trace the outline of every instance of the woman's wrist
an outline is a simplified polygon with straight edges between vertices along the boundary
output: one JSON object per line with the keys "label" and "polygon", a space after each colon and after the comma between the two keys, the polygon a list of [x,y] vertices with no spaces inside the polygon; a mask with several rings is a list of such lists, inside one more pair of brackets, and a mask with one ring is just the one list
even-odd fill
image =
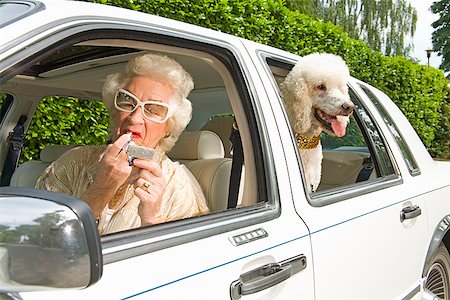
{"label": "woman's wrist", "polygon": [[99,219],[104,209],[108,204],[114,193],[108,189],[104,189],[98,188],[95,184],[91,183],[86,191],[82,197],[82,198],[90,207],[95,219]]}
{"label": "woman's wrist", "polygon": [[163,218],[159,215],[158,216],[154,216],[147,218],[142,218],[141,216],[141,226],[146,226],[153,225],[157,224],[162,223],[164,222]]}

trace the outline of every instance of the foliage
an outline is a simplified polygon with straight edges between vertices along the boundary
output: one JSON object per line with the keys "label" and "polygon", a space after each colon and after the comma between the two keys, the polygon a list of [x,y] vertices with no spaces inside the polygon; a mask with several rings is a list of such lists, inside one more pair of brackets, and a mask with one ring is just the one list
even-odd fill
{"label": "foliage", "polygon": [[442,113],[442,117],[440,121],[439,128],[437,131],[436,138],[431,144],[429,151],[433,157],[434,157],[446,160],[450,160],[450,79],[449,84],[447,88],[447,98],[443,106]]}
{"label": "foliage", "polygon": [[108,132],[109,116],[106,108],[102,102],[93,100],[87,100],[70,97],[60,97],[55,96],[44,98],[40,103],[27,132],[25,139],[25,145],[22,151],[21,162],[31,159],[38,159],[40,151],[48,144],[60,144],[64,145],[73,144],[105,144],[108,137]]}
{"label": "foliage", "polygon": [[405,114],[427,147],[435,140],[437,131],[446,130],[439,125],[443,122],[442,108],[444,104],[446,80],[442,72],[433,68],[419,65],[402,57],[390,58],[377,51],[373,51],[363,41],[350,38],[343,30],[329,22],[322,22],[287,8],[281,0],[270,1],[266,0],[207,0],[203,1],[181,0],[164,1],[160,0],[149,1],[145,0],[94,0],[92,1],[133,9],[214,29],[286,50],[301,55],[305,55],[314,52],[327,52],[340,55],[345,59],[351,70],[352,75],[384,91],[400,108]]}
{"label": "foliage", "polygon": [[[327,52],[341,55],[350,67],[352,75],[384,91],[401,108],[420,136],[427,147],[435,147],[432,153],[445,156],[447,150],[439,148],[442,142],[435,139],[448,137],[449,129],[442,113],[446,91],[444,90],[446,83],[442,72],[430,67],[420,66],[402,57],[390,58],[370,49],[364,42],[350,38],[343,30],[329,22],[325,23],[291,10],[284,6],[283,0],[151,0],[92,0],[92,1],[141,11],[214,29],[292,52],[302,56],[314,52]],[[101,144],[107,140],[107,127],[109,123],[106,110],[102,104],[96,101],[89,101],[72,98],[49,97],[42,102],[28,132],[27,142],[22,159],[37,158],[39,151],[48,143],[68,144],[72,143],[87,144]],[[60,111],[65,111],[64,115],[60,116]]]}
{"label": "foliage", "polygon": [[331,22],[339,26],[353,38],[363,40],[374,50],[382,51],[386,56],[408,55],[411,49],[411,44],[407,38],[414,35],[417,19],[417,12],[408,1],[404,0],[287,0],[287,6],[294,10],[298,10],[302,13],[312,16],[318,19]]}
{"label": "foliage", "polygon": [[433,47],[436,52],[443,57],[443,59],[440,68],[445,71],[450,72],[450,7],[450,0],[440,0],[433,2],[431,7],[431,11],[435,14],[439,14],[440,15],[439,19],[432,24],[432,25],[435,30],[432,34]]}

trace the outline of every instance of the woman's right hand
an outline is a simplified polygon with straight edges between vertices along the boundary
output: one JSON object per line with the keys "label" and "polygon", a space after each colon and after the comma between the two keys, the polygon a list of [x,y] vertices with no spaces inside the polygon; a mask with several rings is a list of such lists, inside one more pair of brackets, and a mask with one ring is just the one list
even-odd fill
{"label": "woman's right hand", "polygon": [[128,141],[128,137],[125,133],[117,139],[114,143],[107,146],[97,166],[96,174],[93,180],[93,184],[104,189],[113,189],[114,193],[127,179],[131,172],[132,168],[129,164],[126,149],[121,150]]}
{"label": "woman's right hand", "polygon": [[128,140],[128,136],[124,134],[117,139],[113,144],[109,144],[102,155],[96,169],[95,175],[86,192],[82,198],[86,201],[93,211],[95,217],[99,216],[105,207],[113,197],[119,187],[125,183],[131,172],[132,168],[129,164],[126,149],[121,150]]}

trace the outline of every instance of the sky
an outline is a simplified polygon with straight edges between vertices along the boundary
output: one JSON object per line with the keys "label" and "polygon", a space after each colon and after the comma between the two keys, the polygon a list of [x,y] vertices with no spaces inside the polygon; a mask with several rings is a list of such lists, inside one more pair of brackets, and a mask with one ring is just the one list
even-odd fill
{"label": "sky", "polygon": [[[413,38],[414,47],[414,51],[412,51],[411,56],[418,59],[420,63],[426,65],[427,61],[426,49],[432,49],[432,33],[435,29],[430,25],[439,18],[439,14],[433,14],[429,9],[431,5],[435,0],[410,0],[411,5],[416,8],[418,14],[418,18],[416,27],[416,31]],[[430,58],[430,66],[438,68],[443,58],[439,56],[433,52]]]}

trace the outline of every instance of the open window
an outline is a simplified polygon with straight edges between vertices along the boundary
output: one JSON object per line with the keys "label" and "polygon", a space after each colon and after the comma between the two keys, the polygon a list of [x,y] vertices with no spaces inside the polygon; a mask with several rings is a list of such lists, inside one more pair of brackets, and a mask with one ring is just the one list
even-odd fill
{"label": "open window", "polygon": [[[62,38],[57,44],[50,44],[42,49],[37,49],[35,54],[20,62],[13,71],[6,71],[9,80],[0,84],[0,91],[14,94],[15,100],[20,103],[19,112],[29,117],[25,125],[28,130],[20,162],[11,179],[11,187],[34,187],[36,181],[45,168],[74,145],[107,143],[109,116],[101,101],[102,86],[107,75],[122,71],[130,58],[143,51],[151,51],[164,54],[178,61],[193,77],[195,86],[189,97],[193,107],[192,119],[175,146],[167,155],[173,160],[185,165],[195,177],[201,186],[211,212],[208,216],[199,217],[185,222],[214,221],[214,214],[217,218],[232,217],[255,209],[272,210],[273,206],[267,201],[264,165],[254,163],[257,158],[262,161],[253,112],[249,103],[249,90],[232,52],[227,49],[188,40],[132,31],[92,30]],[[242,152],[236,150],[237,145],[232,145],[229,136],[237,131]],[[2,127],[2,135],[9,134],[7,127]],[[6,149],[2,149],[2,159],[6,158]],[[206,133],[211,138],[203,139]]]}
{"label": "open window", "polygon": [[[322,164],[321,181],[317,191],[310,194],[311,204],[320,206],[342,200],[348,197],[348,193],[359,193],[377,188],[377,184],[398,178],[398,172],[392,159],[383,136],[359,95],[350,87],[349,92],[351,100],[356,106],[348,124],[345,136],[341,137],[333,137],[322,131],[321,138],[323,157]],[[274,86],[278,89],[281,100],[283,96],[279,87],[295,63],[284,58],[274,57],[265,57],[269,73],[274,77]],[[297,156],[300,162],[300,155]]]}

